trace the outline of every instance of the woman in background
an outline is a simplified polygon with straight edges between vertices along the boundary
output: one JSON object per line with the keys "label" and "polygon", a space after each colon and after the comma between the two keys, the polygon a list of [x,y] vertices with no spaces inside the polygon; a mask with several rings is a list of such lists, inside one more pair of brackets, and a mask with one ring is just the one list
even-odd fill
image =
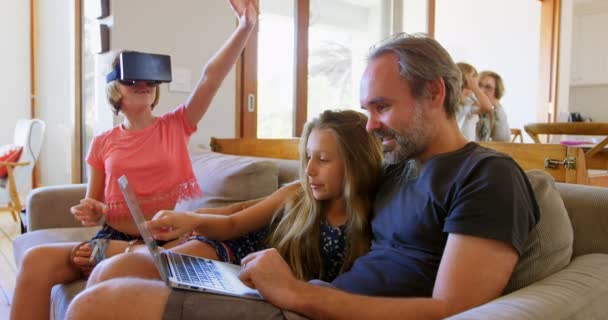
{"label": "woman in background", "polygon": [[509,127],[507,116],[502,105],[501,105],[500,100],[503,96],[505,90],[503,81],[500,75],[492,71],[484,71],[480,73],[479,80],[479,86],[489,99],[494,108],[493,117],[493,124],[490,136],[492,141],[503,141],[510,142],[510,125]]}
{"label": "woman in background", "polygon": [[478,72],[473,66],[467,63],[461,62],[457,64],[462,74],[462,90],[460,106],[456,113],[457,121],[463,135],[470,141],[484,141],[489,140],[490,136],[493,107],[488,97],[483,92],[478,85]]}

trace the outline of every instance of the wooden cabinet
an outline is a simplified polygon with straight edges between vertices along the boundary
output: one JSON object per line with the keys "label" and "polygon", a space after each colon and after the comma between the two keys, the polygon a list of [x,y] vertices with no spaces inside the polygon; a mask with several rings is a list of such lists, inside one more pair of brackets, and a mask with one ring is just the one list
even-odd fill
{"label": "wooden cabinet", "polygon": [[600,10],[578,12],[574,11],[573,20],[572,45],[571,82],[571,86],[604,85],[608,85],[608,43],[606,34],[608,31],[608,9],[605,8]]}

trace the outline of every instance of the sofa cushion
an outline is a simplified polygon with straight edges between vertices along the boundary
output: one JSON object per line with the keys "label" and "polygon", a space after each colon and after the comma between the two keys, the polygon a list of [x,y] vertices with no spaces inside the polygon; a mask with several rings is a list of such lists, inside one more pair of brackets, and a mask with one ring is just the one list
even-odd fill
{"label": "sofa cushion", "polygon": [[13,253],[16,265],[19,269],[24,253],[30,248],[40,245],[52,243],[77,242],[81,242],[90,239],[99,231],[100,227],[98,225],[93,227],[60,228],[45,229],[37,230],[25,233],[17,237],[13,241]]}
{"label": "sofa cushion", "polygon": [[51,295],[52,298],[50,314],[51,312],[51,320],[55,320],[66,319],[66,314],[68,306],[72,299],[79,293],[85,289],[86,285],[86,280],[78,280],[67,284],[60,284],[56,285],[52,288]]}
{"label": "sofa cushion", "polygon": [[448,318],[445,320],[460,320],[483,319],[501,320],[524,319],[580,320],[597,319],[608,319],[608,259],[608,254],[587,254],[573,259],[566,268],[522,289],[480,306]]}
{"label": "sofa cushion", "polygon": [[572,255],[573,231],[566,209],[552,177],[547,173],[541,170],[529,170],[527,175],[533,189],[540,211],[540,220],[530,234],[524,247],[524,251],[505,290],[508,293],[528,285],[546,277],[566,267],[570,261]]}
{"label": "sofa cushion", "polygon": [[574,232],[573,254],[573,258],[582,255],[590,253],[603,253],[608,254],[608,218],[608,188],[604,187],[571,184],[565,183],[556,183],[556,186],[560,193],[570,217]]}
{"label": "sofa cushion", "polygon": [[211,152],[206,152],[192,156],[193,169],[203,194],[202,198],[177,203],[176,210],[193,210],[203,207],[217,207],[236,202],[254,199],[266,196],[278,189],[278,178],[279,170],[277,164],[271,161],[260,158],[230,155]]}

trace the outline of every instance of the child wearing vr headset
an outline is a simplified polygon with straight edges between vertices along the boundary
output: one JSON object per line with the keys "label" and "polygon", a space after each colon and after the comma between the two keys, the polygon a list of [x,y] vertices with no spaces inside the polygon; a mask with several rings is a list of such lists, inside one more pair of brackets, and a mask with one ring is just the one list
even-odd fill
{"label": "child wearing vr headset", "polygon": [[[71,209],[71,213],[85,226],[94,226],[103,221],[102,229],[91,240],[80,243],[51,244],[34,247],[25,254],[18,274],[11,313],[11,319],[48,319],[50,311],[50,301],[51,289],[55,284],[68,283],[87,276],[95,265],[103,259],[117,254],[134,250],[141,238],[118,186],[116,178],[125,173],[134,188],[146,217],[150,218],[160,210],[172,210],[178,201],[200,196],[201,192],[194,175],[187,147],[190,136],[196,131],[198,123],[206,112],[221,83],[240,55],[257,21],[257,0],[230,0],[229,2],[239,21],[238,27],[223,46],[208,62],[203,69],[201,78],[185,103],[159,117],[151,113],[159,101],[159,83],[171,81],[170,57],[161,55],[124,51],[119,53],[112,65],[112,70],[106,77],[107,96],[115,114],[122,113],[125,118],[121,124],[94,137],[87,158],[89,169],[89,179],[85,198]],[[163,247],[171,247],[181,243],[179,239],[160,243]]]}

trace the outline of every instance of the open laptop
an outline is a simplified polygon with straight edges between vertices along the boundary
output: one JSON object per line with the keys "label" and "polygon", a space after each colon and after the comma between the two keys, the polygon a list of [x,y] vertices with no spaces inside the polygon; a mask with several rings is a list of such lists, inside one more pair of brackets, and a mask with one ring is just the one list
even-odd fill
{"label": "open laptop", "polygon": [[125,175],[118,178],[118,183],[138,229],[153,258],[162,280],[171,287],[246,298],[260,300],[264,300],[258,291],[250,288],[243,284],[238,277],[240,266],[208,259],[197,257],[160,249],[156,243],[143,215],[135,194]]}

